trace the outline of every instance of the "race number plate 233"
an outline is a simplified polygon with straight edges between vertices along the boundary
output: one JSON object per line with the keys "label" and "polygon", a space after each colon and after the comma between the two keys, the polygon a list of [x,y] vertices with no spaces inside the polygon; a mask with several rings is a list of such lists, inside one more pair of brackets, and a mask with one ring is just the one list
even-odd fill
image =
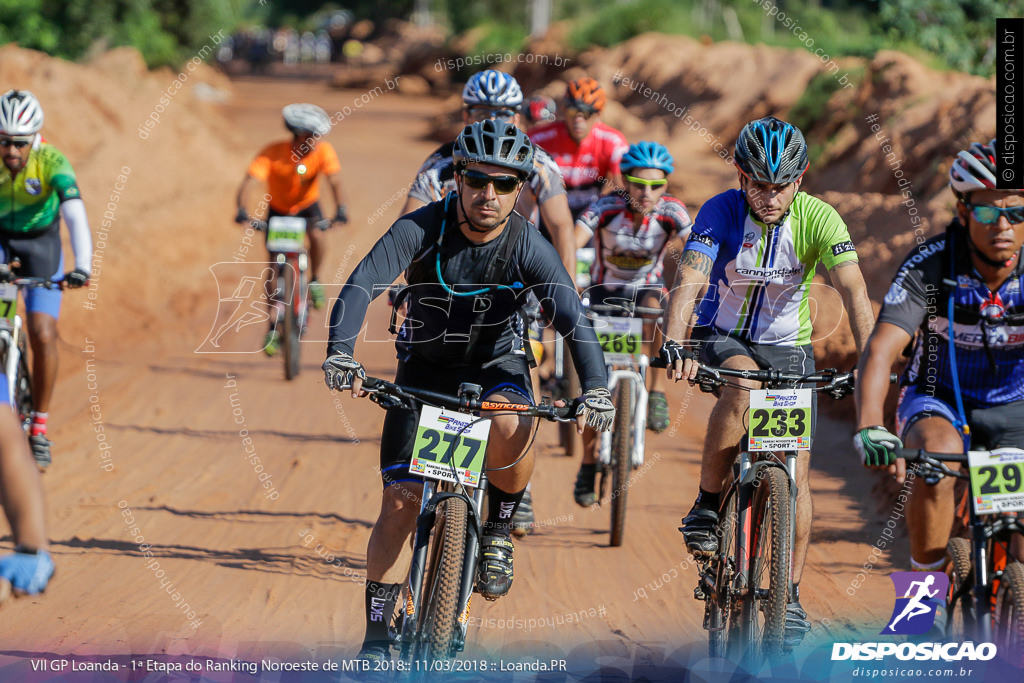
{"label": "race number plate 233", "polygon": [[786,389],[782,390],[750,390],[750,402],[748,440],[748,451],[809,450],[811,443],[811,417],[812,391],[808,389]]}
{"label": "race number plate 233", "polygon": [[613,363],[630,363],[642,353],[642,337],[643,323],[641,319],[636,318],[601,316],[596,316],[594,324],[594,329],[605,356],[606,362]]}
{"label": "race number plate 233", "polygon": [[475,486],[479,484],[490,427],[490,420],[484,419],[466,427],[477,418],[459,412],[447,411],[429,406],[422,406],[410,468],[411,473],[428,478],[453,482],[457,480],[468,486]]}
{"label": "race number plate 233", "polygon": [[1024,510],[1024,450],[1012,448],[1001,448],[990,452],[980,451],[968,451],[968,460],[973,504],[977,515],[985,514],[1015,512]]}

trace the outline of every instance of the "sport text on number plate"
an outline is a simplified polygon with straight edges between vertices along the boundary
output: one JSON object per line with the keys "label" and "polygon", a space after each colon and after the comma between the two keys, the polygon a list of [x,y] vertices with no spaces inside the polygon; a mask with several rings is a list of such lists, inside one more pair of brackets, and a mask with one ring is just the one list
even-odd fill
{"label": "sport text on number plate", "polygon": [[452,456],[459,481],[468,486],[479,485],[491,420],[483,419],[468,427],[476,418],[474,416],[423,405],[410,466],[410,473],[433,479],[456,482],[452,466]]}
{"label": "sport text on number plate", "polygon": [[2,283],[0,286],[0,329],[10,330],[14,330],[14,318],[17,312],[17,307],[18,287],[10,283]]}
{"label": "sport text on number plate", "polygon": [[638,318],[595,316],[593,327],[605,356],[606,362],[613,363],[630,363],[642,353],[642,341],[643,321]]}
{"label": "sport text on number plate", "polygon": [[305,245],[306,219],[294,216],[276,216],[270,218],[268,222],[268,229],[267,250],[273,252],[299,252]]}
{"label": "sport text on number plate", "polygon": [[968,461],[973,503],[975,511],[978,515],[1021,511],[1024,510],[1024,450],[1012,448],[1002,448],[990,452],[980,451],[968,451]]}
{"label": "sport text on number plate", "polygon": [[748,445],[748,451],[809,450],[811,443],[811,417],[812,391],[808,389],[784,389],[780,390],[750,390]]}

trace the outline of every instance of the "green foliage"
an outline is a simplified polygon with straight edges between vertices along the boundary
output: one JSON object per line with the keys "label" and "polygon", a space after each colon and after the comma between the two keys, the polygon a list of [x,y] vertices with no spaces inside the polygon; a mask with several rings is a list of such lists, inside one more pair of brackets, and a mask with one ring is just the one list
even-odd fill
{"label": "green foliage", "polygon": [[1024,16],[1024,0],[880,0],[879,26],[891,40],[914,43],[929,52],[940,56],[949,67],[991,77],[995,68],[995,25],[998,17]]}
{"label": "green foliage", "polygon": [[0,43],[16,42],[23,47],[36,49],[67,59],[79,59],[89,55],[97,47],[113,47],[127,45],[137,47],[149,66],[180,65],[189,59],[219,31],[230,35],[247,5],[255,3],[245,0],[0,0]]}

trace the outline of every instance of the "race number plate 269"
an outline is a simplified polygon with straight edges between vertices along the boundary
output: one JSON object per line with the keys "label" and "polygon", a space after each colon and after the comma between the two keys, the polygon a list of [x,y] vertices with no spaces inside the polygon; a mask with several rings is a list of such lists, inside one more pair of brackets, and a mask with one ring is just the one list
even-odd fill
{"label": "race number plate 269", "polygon": [[809,450],[811,443],[811,416],[812,394],[811,389],[787,389],[783,390],[750,390],[750,402],[748,440],[748,451]]}
{"label": "race number plate 269", "polygon": [[977,514],[985,514],[1015,512],[1024,510],[1024,450],[1012,448],[1004,448],[988,452],[968,451],[968,458],[973,505]]}
{"label": "race number plate 269", "polygon": [[482,420],[466,427],[477,418],[459,412],[447,411],[429,406],[422,406],[410,469],[411,473],[428,478],[455,482],[457,472],[457,480],[468,486],[479,485],[491,420]]}
{"label": "race number plate 269", "polygon": [[630,363],[642,353],[642,339],[643,323],[641,319],[636,318],[601,316],[596,316],[593,326],[607,362],[615,364],[622,363]]}

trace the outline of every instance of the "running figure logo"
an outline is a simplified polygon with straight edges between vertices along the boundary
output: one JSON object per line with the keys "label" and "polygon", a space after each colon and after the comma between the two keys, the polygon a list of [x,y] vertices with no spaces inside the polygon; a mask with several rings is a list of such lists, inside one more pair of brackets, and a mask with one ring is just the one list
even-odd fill
{"label": "running figure logo", "polygon": [[938,607],[945,604],[949,583],[948,576],[942,572],[894,572],[890,577],[894,584],[896,598],[893,612],[888,624],[880,633],[884,635],[900,634],[905,635],[916,635],[926,633],[933,625]]}

